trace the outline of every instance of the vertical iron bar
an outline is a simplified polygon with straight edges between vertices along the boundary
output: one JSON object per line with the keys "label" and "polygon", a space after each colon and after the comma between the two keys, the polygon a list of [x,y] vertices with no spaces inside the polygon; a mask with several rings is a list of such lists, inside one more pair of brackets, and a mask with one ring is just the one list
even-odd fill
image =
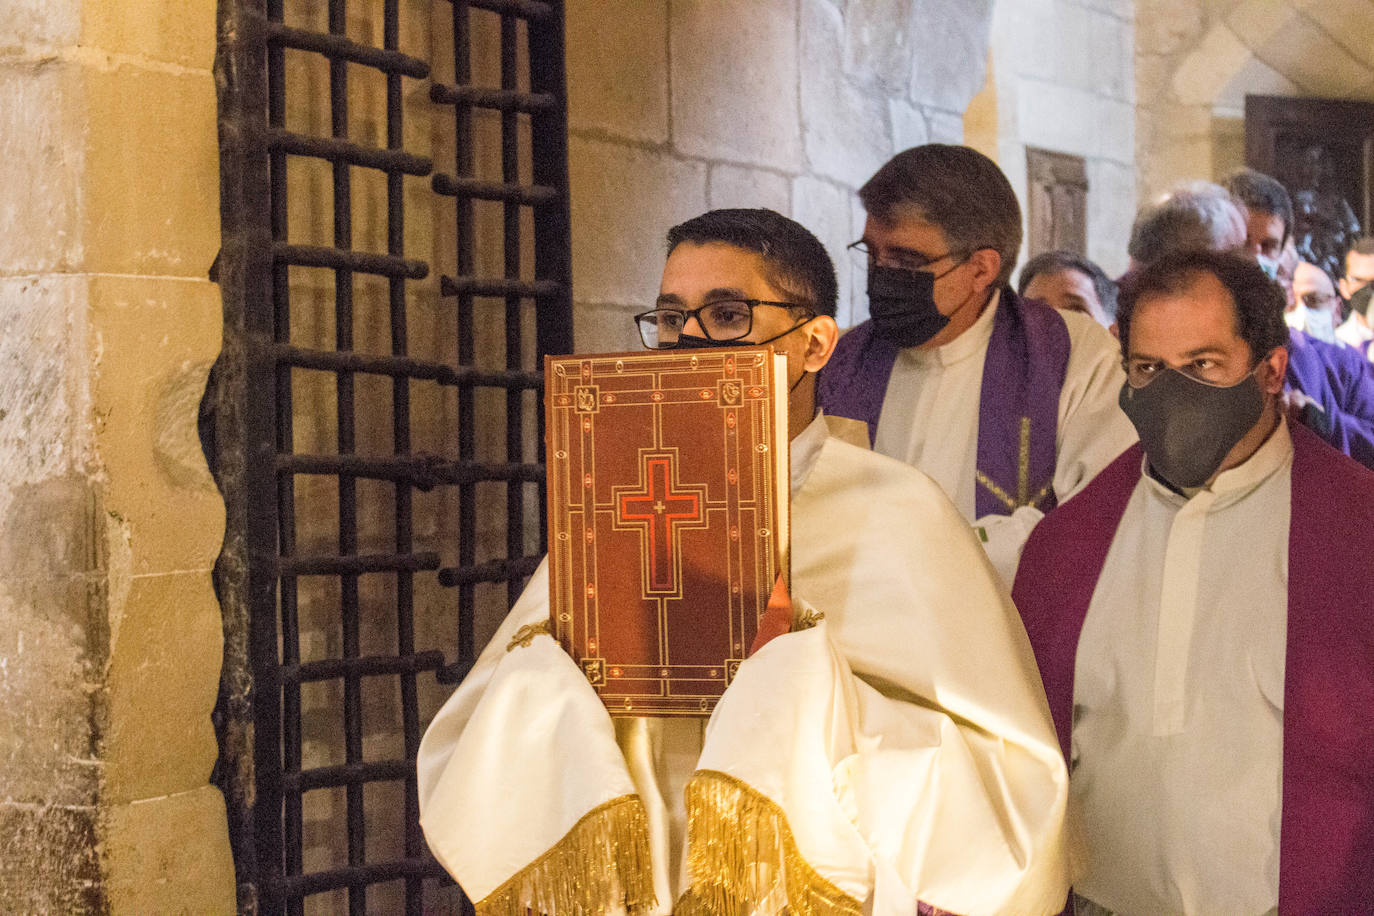
{"label": "vertical iron bar", "polygon": [[[524,555],[524,482],[513,479],[507,483],[506,554],[510,559]],[[501,154],[503,181],[510,186],[520,184],[518,114],[513,108],[501,112]],[[514,200],[504,202],[504,276],[508,279],[519,279],[521,254],[520,226],[521,206]],[[517,463],[523,460],[523,390],[512,388],[506,390],[506,453],[508,462]],[[522,296],[507,296],[505,306],[505,345],[507,370],[522,369]],[[503,15],[501,21],[501,89],[513,91],[518,88],[517,63],[517,21],[513,16]],[[523,587],[523,582],[517,578],[507,580],[508,604],[514,604]]]}
{"label": "vertical iron bar", "polygon": [[[286,683],[273,704],[280,703],[280,728],[273,735],[280,734],[281,758],[276,763],[280,771],[299,771],[301,764],[301,693],[298,683]],[[294,788],[282,798],[283,809],[278,812],[282,825],[281,870],[288,876],[303,872],[303,823],[302,798],[299,789]],[[281,664],[290,665],[299,663],[299,623],[296,579],[287,576],[278,583],[281,624]],[[288,231],[288,192],[285,154],[273,151],[270,162],[272,240],[286,242]],[[290,366],[279,365],[276,370],[276,453],[293,452],[292,383]],[[269,80],[269,126],[283,129],[286,118],[285,56],[282,47],[270,46],[268,54]],[[294,482],[291,475],[281,475],[277,482],[279,555],[292,556],[296,549],[294,499]],[[275,340],[279,343],[290,341],[289,267],[274,262],[272,290]],[[269,20],[281,23],[284,19],[283,0],[268,0]],[[293,916],[304,911],[299,901],[288,901]]]}
{"label": "vertical iron bar", "polygon": [[[352,249],[350,165],[345,161],[333,162],[334,247],[343,250]],[[354,673],[344,677],[344,714],[345,760],[347,764],[362,763],[361,678]],[[338,545],[341,556],[358,554],[356,478],[342,472],[338,479]],[[355,426],[354,373],[343,370],[336,375],[337,450],[341,456],[355,453]],[[341,578],[341,601],[343,657],[356,658],[361,656],[358,574],[344,574]],[[365,865],[365,814],[362,782],[350,780],[346,787],[347,844],[349,866]],[[353,275],[349,270],[337,270],[335,277],[335,315],[336,349],[341,352],[354,349]],[[347,61],[329,58],[331,134],[335,139],[348,140]],[[347,0],[328,0],[329,33],[346,36]],[[366,916],[366,884],[355,884],[347,888],[350,916]]]}
{"label": "vertical iron bar", "polygon": [[[463,86],[471,83],[470,26],[469,4],[464,0],[453,0],[454,79],[456,85]],[[459,566],[468,568],[476,563],[476,494],[474,485],[459,488]],[[472,199],[461,196],[457,200],[457,272],[459,276],[472,276],[475,264],[474,213]],[[458,391],[459,460],[465,462],[475,460],[474,392],[470,384],[460,384]],[[472,112],[468,105],[458,105],[455,110],[456,177],[473,176]],[[474,622],[475,584],[465,583],[459,587],[458,632],[458,657],[471,660],[475,653],[473,628]],[[473,295],[461,291],[457,298],[458,366],[474,365],[473,316]]]}
{"label": "vertical iron bar", "polygon": [[[406,656],[415,654],[413,572],[397,572],[397,655]],[[406,673],[400,676],[402,723],[406,760],[416,760],[420,738],[416,674]],[[417,779],[413,766],[407,772],[404,788],[404,849],[407,859],[418,858],[426,848],[420,828]],[[402,174],[387,172],[388,254],[399,257],[404,255],[404,203]],[[393,453],[399,456],[411,453],[409,378],[398,376],[393,379]],[[389,302],[393,356],[406,356],[408,352],[405,280],[401,278],[389,279]],[[412,490],[407,482],[395,482],[395,553],[408,555],[413,549]],[[390,72],[387,76],[387,147],[398,150],[404,147],[401,75]],[[399,0],[384,0],[383,48],[392,51],[399,51]],[[405,911],[408,916],[422,916],[424,905],[424,879],[409,875],[405,881]]]}

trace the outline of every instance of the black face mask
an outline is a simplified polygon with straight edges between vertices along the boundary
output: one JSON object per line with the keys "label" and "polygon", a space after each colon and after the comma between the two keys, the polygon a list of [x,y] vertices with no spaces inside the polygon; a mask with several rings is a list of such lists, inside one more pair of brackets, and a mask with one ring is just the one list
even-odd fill
{"label": "black face mask", "polygon": [[934,281],[939,278],[931,272],[874,265],[868,268],[867,288],[870,312],[876,334],[901,348],[918,346],[928,341],[948,325],[950,319],[937,309],[933,295]]}
{"label": "black face mask", "polygon": [[1176,370],[1170,369],[1163,372],[1142,389],[1123,384],[1118,403],[1137,430],[1150,466],[1157,475],[1178,489],[1202,487],[1217,470],[1228,453],[1258,423],[1264,408],[1264,397],[1254,373],[1232,386],[1218,387],[1199,382]]}
{"label": "black face mask", "polygon": [[1370,309],[1371,296],[1374,296],[1374,285],[1365,285],[1352,294],[1349,300],[1350,309],[1364,317],[1368,317]]}

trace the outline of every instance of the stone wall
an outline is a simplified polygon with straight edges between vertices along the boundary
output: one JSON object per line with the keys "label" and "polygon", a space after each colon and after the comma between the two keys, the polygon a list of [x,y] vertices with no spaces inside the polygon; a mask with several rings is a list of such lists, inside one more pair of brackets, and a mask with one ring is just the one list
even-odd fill
{"label": "stone wall", "polygon": [[1127,0],[1003,0],[997,3],[992,18],[989,80],[964,116],[968,142],[999,161],[1025,207],[1027,199],[1027,146],[1084,157],[1087,168],[1087,254],[1113,276],[1125,271],[1127,244],[1136,201],[1135,87],[1133,54],[1134,4]]}
{"label": "stone wall", "polygon": [[207,782],[217,751],[210,721],[220,665],[221,629],[209,575],[223,532],[223,509],[196,439],[196,409],[220,341],[220,301],[205,275],[218,247],[216,104],[211,68],[215,42],[214,0],[143,0],[116,4],[77,0],[16,0],[0,16],[0,391],[0,877],[0,912],[231,913],[234,889],[222,798]]}
{"label": "stone wall", "polygon": [[1374,100],[1374,47],[1367,39],[1374,31],[1374,1],[1360,0],[1137,0],[1136,63],[1138,94],[1137,130],[1140,191],[1148,197],[1162,192],[1181,179],[1220,178],[1244,164],[1243,105],[1246,94]]}
{"label": "stone wall", "polygon": [[963,111],[983,83],[991,0],[642,0],[617,6],[613,16],[596,0],[570,0],[567,16],[576,341],[581,352],[639,347],[630,316],[653,303],[664,258],[663,235],[671,225],[713,207],[763,206],[790,215],[818,234],[836,262],[840,283],[839,321],[846,327],[866,318],[866,298],[854,285],[847,244],[860,236],[864,217],[854,192],[894,152],[928,141],[961,142]]}

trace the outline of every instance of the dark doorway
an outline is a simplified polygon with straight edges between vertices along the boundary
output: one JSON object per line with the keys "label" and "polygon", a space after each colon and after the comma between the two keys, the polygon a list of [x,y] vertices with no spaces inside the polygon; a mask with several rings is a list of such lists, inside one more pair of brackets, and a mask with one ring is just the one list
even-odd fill
{"label": "dark doorway", "polygon": [[1293,198],[1295,209],[1295,236],[1301,256],[1335,274],[1341,270],[1340,259],[1349,243],[1370,225],[1374,212],[1374,103],[1340,100],[1247,96],[1245,110],[1246,165],[1280,180]]}
{"label": "dark doorway", "polygon": [[427,720],[474,661],[484,619],[505,608],[543,551],[542,355],[572,349],[562,4],[529,0],[220,0],[217,69],[220,105],[222,250],[216,268],[224,299],[224,345],[202,413],[206,451],[227,505],[226,539],[214,576],[225,619],[225,662],[216,722],[221,750],[215,779],[226,795],[242,913],[459,913],[471,910],[428,851],[419,827],[415,756]]}

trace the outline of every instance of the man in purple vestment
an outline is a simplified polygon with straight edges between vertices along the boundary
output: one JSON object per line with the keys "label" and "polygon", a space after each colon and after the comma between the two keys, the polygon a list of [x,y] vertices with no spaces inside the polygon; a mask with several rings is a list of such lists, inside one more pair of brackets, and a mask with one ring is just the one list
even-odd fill
{"label": "man in purple vestment", "polygon": [[1020,209],[1012,187],[995,163],[969,147],[931,144],[906,150],[884,165],[858,193],[868,214],[862,239],[852,246],[866,256],[870,318],[843,335],[818,384],[818,401],[825,414],[862,422],[874,450],[916,466],[936,480],[978,532],[988,554],[1005,580],[1010,583],[1024,539],[1046,511],[1072,494],[1135,439],[1114,400],[1121,373],[1112,336],[1086,314],[1060,311],[1017,296],[1008,285],[1021,241]]}
{"label": "man in purple vestment", "polygon": [[1127,379],[1119,398],[1142,440],[1042,522],[1026,545],[1013,593],[1032,643],[1070,772],[1070,792],[1088,853],[1075,891],[1079,913],[1203,913],[1366,914],[1374,911],[1374,561],[1374,475],[1285,418],[1282,394],[1289,356],[1282,292],[1253,261],[1237,254],[1181,251],[1143,268],[1121,298],[1118,320]]}

